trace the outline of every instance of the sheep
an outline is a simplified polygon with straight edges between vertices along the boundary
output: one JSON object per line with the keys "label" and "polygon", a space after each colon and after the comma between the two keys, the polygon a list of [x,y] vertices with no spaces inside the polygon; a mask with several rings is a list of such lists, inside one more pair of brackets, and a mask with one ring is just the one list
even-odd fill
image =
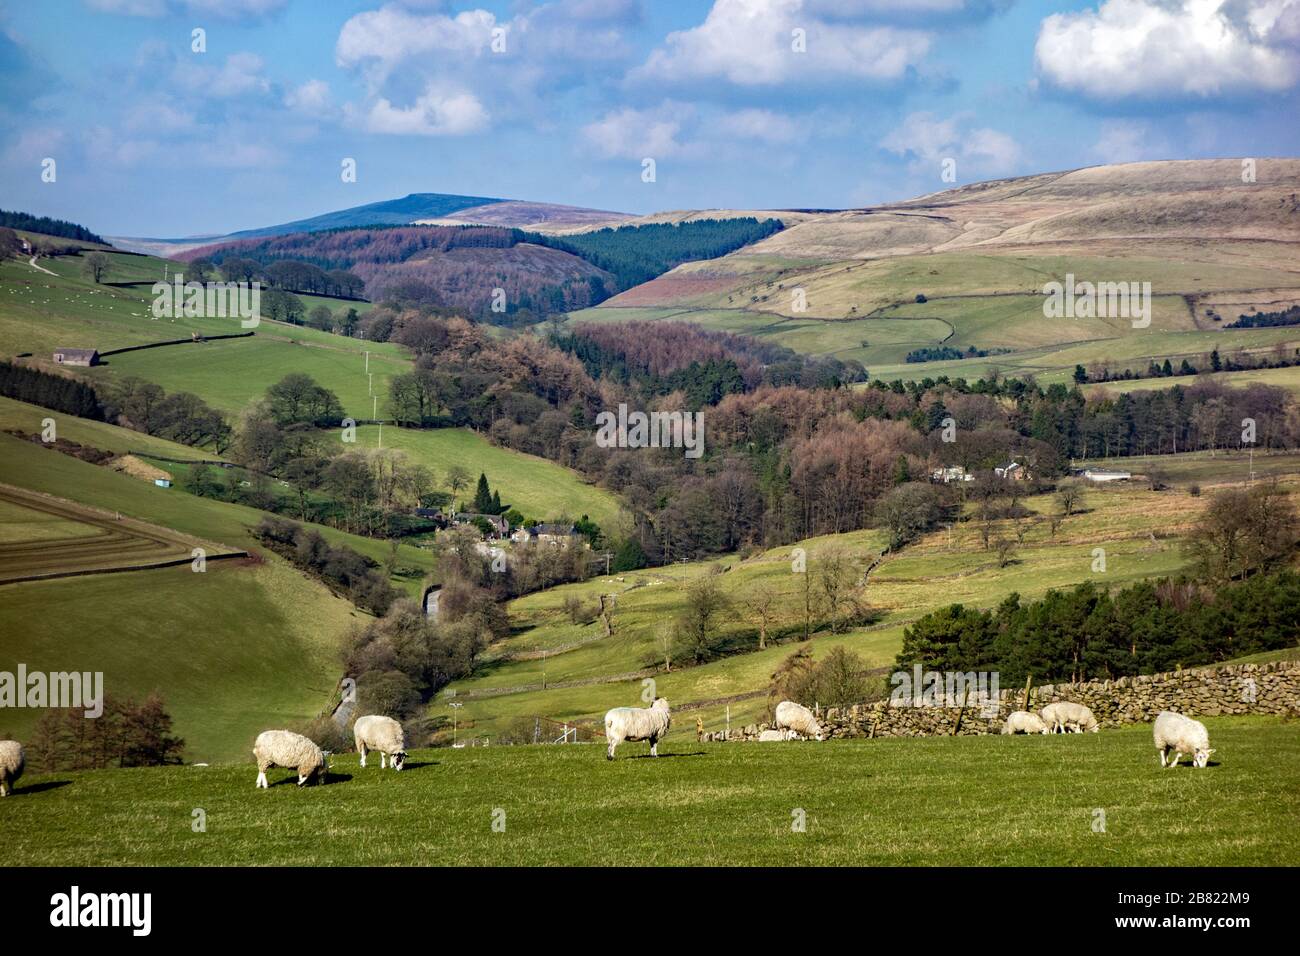
{"label": "sheep", "polygon": [[757,740],[761,742],[768,742],[783,741],[787,739],[787,733],[782,730],[776,730],[768,729],[760,732]]}
{"label": "sheep", "polygon": [[254,745],[253,753],[259,767],[256,788],[269,788],[265,770],[273,766],[298,769],[298,786],[305,786],[313,777],[319,785],[325,783],[328,773],[328,765],[325,755],[315,743],[306,737],[288,730],[271,730],[260,733]]}
{"label": "sheep", "polygon": [[358,718],[354,724],[354,743],[359,754],[361,767],[365,767],[368,752],[375,751],[380,753],[382,770],[385,766],[385,757],[389,759],[394,770],[401,771],[407,755],[404,731],[400,722],[386,716],[378,715],[368,715]]}
{"label": "sheep", "polygon": [[777,729],[789,731],[802,736],[812,737],[819,741],[824,740],[824,732],[811,711],[795,702],[787,700],[778,704],[775,710],[775,725]]}
{"label": "sheep", "polygon": [[1006,735],[1022,733],[1047,734],[1049,730],[1048,726],[1039,715],[1025,711],[1015,711],[1010,714],[1002,729],[1002,734]]}
{"label": "sheep", "polygon": [[[1216,751],[1209,747],[1208,732],[1203,723],[1176,712],[1161,711],[1152,725],[1155,746],[1159,752],[1162,767],[1174,767],[1185,752],[1193,755],[1193,765],[1198,768],[1205,768],[1208,764],[1209,756]],[[1173,760],[1167,761],[1167,754],[1171,748],[1174,752]]]}
{"label": "sheep", "polygon": [[1072,727],[1075,732],[1099,732],[1098,722],[1090,709],[1083,705],[1069,702],[1056,702],[1043,707],[1039,714],[1052,733],[1060,733],[1069,732]]}
{"label": "sheep", "polygon": [[633,741],[648,740],[650,744],[650,756],[657,757],[657,741],[666,735],[671,723],[669,703],[665,698],[657,698],[650,708],[613,708],[605,714],[605,731],[608,742],[607,759],[613,760],[616,746],[624,740]]}
{"label": "sheep", "polygon": [[25,764],[25,750],[19,742],[11,740],[2,740],[0,744],[0,797],[7,796],[13,790],[17,779],[22,775]]}

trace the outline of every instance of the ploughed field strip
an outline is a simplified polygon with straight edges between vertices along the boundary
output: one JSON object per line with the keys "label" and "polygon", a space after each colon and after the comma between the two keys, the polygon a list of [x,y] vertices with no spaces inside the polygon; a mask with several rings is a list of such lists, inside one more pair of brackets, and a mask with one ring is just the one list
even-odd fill
{"label": "ploughed field strip", "polygon": [[0,584],[36,579],[146,568],[191,560],[193,548],[202,547],[207,559],[243,553],[234,549],[210,543],[140,521],[5,484],[0,484]]}

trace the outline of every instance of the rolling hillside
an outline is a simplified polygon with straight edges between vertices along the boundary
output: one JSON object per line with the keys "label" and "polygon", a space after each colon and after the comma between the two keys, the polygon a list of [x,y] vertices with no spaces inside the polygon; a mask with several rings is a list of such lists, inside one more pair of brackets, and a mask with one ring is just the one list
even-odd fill
{"label": "rolling hillside", "polygon": [[[594,725],[608,707],[638,704],[642,678],[654,676],[657,692],[672,701],[675,718],[670,737],[693,736],[697,716],[709,731],[722,729],[729,709],[732,724],[756,721],[766,708],[769,676],[798,646],[801,576],[790,572],[792,548],[805,547],[811,564],[830,551],[844,552],[863,570],[880,552],[885,540],[880,532],[865,531],[804,541],[742,560],[737,556],[603,577],[520,598],[510,605],[516,633],[489,649],[489,661],[474,678],[453,685],[462,723],[471,734],[499,735],[517,720],[538,717]],[[856,652],[872,668],[891,664],[901,645],[903,627],[919,616],[954,602],[990,608],[1014,591],[1026,599],[1089,579],[1118,587],[1146,577],[1175,573],[1187,563],[1178,540],[1207,500],[1187,495],[1179,473],[1180,490],[1156,493],[1135,486],[1089,490],[1085,513],[1069,518],[1053,538],[1045,524],[1031,524],[1014,562],[1004,568],[980,545],[974,521],[930,534],[886,559],[871,571],[863,596],[878,617],[871,625],[836,634],[822,630],[809,644],[817,659],[839,645]],[[685,606],[686,588],[699,577],[719,572],[733,611],[720,626],[731,655],[703,665],[662,671],[662,641]],[[747,603],[763,588],[775,593],[782,612],[773,628],[782,643],[757,650],[757,625]],[[590,609],[602,593],[618,596],[613,637],[605,638],[600,623],[573,624],[565,603],[572,597]],[[1208,485],[1224,480],[1240,481],[1244,461],[1219,457],[1217,469],[1188,470],[1193,480]],[[1106,548],[1107,570],[1103,576],[1091,573],[1094,547]],[[1029,509],[1042,515],[1054,507],[1050,495],[1024,500]],[[1293,455],[1279,458],[1281,469],[1294,468]],[[435,713],[452,699],[449,695],[435,704]],[[1300,495],[1300,484],[1287,485],[1294,497]],[[999,533],[1013,534],[1009,521]]]}
{"label": "rolling hillside", "polygon": [[[1076,364],[1109,363],[1118,369],[1154,357],[1199,357],[1211,350],[1293,348],[1300,344],[1296,328],[1223,331],[1211,312],[1228,316],[1300,302],[1300,209],[1294,197],[1300,184],[1300,159],[1260,160],[1256,183],[1242,183],[1240,161],[1224,160],[1127,164],[975,184],[899,203],[839,212],[802,214],[775,236],[716,260],[689,263],[575,316],[579,320],[671,319],[767,337],[797,350],[861,360],[875,378],[979,377],[994,367],[1009,375],[1032,373],[1045,382],[1066,380]],[[1127,318],[1047,319],[1042,310],[1044,284],[1071,274],[1081,281],[1151,282],[1151,326],[1135,330]],[[1012,349],[1010,354],[943,362],[906,363],[906,354],[920,347]]]}

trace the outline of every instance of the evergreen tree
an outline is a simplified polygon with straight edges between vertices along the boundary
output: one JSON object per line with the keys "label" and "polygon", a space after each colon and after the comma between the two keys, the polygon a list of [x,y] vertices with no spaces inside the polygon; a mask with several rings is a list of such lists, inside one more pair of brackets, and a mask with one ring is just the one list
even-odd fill
{"label": "evergreen tree", "polygon": [[493,501],[491,492],[485,474],[481,473],[479,477],[473,502],[473,509],[475,513],[484,514],[492,514]]}

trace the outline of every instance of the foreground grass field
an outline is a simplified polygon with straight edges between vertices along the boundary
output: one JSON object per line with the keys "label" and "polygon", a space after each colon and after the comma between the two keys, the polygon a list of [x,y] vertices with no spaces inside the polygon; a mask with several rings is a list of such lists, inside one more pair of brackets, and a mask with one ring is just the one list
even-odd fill
{"label": "foreground grass field", "polygon": [[[1300,736],[1292,726],[1268,718],[1207,720],[1218,753],[1210,768],[1161,770],[1147,725],[1078,736],[893,739],[777,744],[697,744],[692,740],[661,747],[661,760],[645,758],[646,745],[625,745],[616,763],[607,763],[602,745],[418,751],[402,773],[359,767],[355,754],[336,755],[327,786],[297,789],[289,771],[271,771],[272,788],[255,791],[252,758],[242,764],[25,776],[13,798],[0,801],[6,863],[21,865],[655,865],[1295,865],[1300,862]],[[206,817],[206,833],[191,828],[199,809]],[[792,829],[799,810],[807,816],[805,833]]]}

